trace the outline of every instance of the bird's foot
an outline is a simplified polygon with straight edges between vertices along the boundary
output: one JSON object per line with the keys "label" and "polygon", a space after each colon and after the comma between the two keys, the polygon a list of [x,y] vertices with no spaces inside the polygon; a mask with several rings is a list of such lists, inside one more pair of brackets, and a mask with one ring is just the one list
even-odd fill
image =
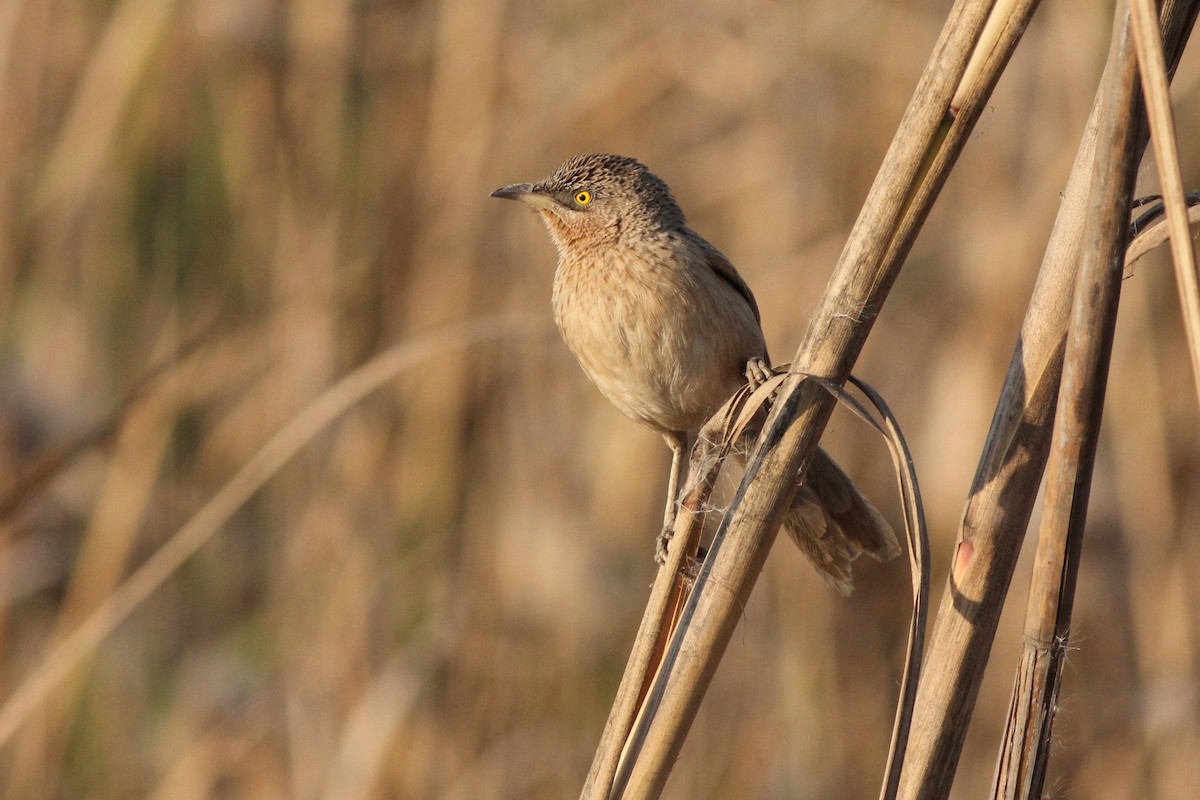
{"label": "bird's foot", "polygon": [[665,524],[656,540],[655,555],[655,561],[660,567],[666,564],[669,545],[674,533],[674,529],[673,524]]}
{"label": "bird's foot", "polygon": [[774,376],[774,372],[766,361],[758,357],[750,359],[747,363],[744,374],[748,383],[752,390],[761,386]]}

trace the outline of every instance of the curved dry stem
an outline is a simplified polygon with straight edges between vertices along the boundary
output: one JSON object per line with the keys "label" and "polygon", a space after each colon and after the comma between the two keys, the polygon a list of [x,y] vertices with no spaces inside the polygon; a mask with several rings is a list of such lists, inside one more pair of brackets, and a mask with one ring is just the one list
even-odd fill
{"label": "curved dry stem", "polygon": [[872,417],[859,401],[835,383],[816,376],[809,376],[879,433],[888,445],[896,474],[904,515],[913,593],[913,609],[910,619],[905,662],[880,800],[887,800],[896,796],[919,686],[930,591],[928,531],[918,482],[910,451],[897,420],[883,397],[866,382],[852,375],[847,379],[864,393],[882,418],[881,422]]}
{"label": "curved dry stem", "polygon": [[[1165,216],[1165,204],[1159,202],[1148,211],[1138,217],[1131,225],[1130,243],[1126,252],[1125,263],[1126,276],[1131,275],[1133,265],[1141,258],[1168,240],[1173,235],[1171,226]],[[1200,192],[1192,192],[1185,196],[1188,203],[1187,218],[1190,226],[1200,224]],[[1162,200],[1158,195],[1151,198],[1142,198],[1142,203]]]}

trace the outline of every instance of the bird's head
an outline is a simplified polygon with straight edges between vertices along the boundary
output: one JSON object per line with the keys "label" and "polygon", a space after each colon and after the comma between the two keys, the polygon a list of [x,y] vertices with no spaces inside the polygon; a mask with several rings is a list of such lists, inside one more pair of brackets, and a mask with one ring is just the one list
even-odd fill
{"label": "bird's head", "polygon": [[560,251],[565,252],[576,246],[612,245],[627,235],[651,235],[659,231],[682,229],[687,222],[665,183],[634,158],[611,155],[589,154],[570,158],[544,180],[531,184],[511,184],[495,190],[490,196],[522,201],[537,210],[545,222]]}

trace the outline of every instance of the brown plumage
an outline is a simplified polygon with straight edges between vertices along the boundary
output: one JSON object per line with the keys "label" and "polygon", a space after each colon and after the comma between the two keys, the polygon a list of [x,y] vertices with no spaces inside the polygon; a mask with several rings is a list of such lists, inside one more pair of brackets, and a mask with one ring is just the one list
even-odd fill
{"label": "brown plumage", "polygon": [[[540,183],[505,185],[492,196],[523,201],[538,211],[558,248],[559,260],[553,287],[553,315],[566,343],[597,388],[624,414],[663,435],[674,455],[664,527],[671,524],[686,461],[683,455],[690,437],[743,382],[748,361],[768,358],[758,308],[750,289],[724,255],[687,226],[685,217],[665,183],[634,159],[611,155],[584,155],[571,158]],[[901,552],[891,528],[828,455],[819,449],[783,525],[829,583],[845,595],[852,590],[850,562],[863,552],[883,561]]]}

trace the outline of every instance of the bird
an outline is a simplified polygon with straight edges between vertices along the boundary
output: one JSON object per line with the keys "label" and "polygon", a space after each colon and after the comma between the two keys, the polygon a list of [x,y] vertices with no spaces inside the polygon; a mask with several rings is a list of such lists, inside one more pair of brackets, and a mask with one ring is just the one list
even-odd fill
{"label": "bird", "polygon": [[[684,453],[703,423],[757,370],[760,374],[769,360],[758,304],[746,281],[720,251],[692,229],[666,183],[635,158],[608,154],[583,154],[568,159],[540,182],[508,184],[493,191],[491,197],[520,201],[535,210],[543,221],[559,253],[552,291],[553,317],[566,344],[596,388],[624,415],[661,435],[672,452],[663,532],[673,527],[679,490],[689,465]],[[783,521],[784,528],[827,583],[844,596],[853,590],[851,562],[864,553],[882,562],[899,554],[900,547],[889,524],[829,455],[818,449]]]}

